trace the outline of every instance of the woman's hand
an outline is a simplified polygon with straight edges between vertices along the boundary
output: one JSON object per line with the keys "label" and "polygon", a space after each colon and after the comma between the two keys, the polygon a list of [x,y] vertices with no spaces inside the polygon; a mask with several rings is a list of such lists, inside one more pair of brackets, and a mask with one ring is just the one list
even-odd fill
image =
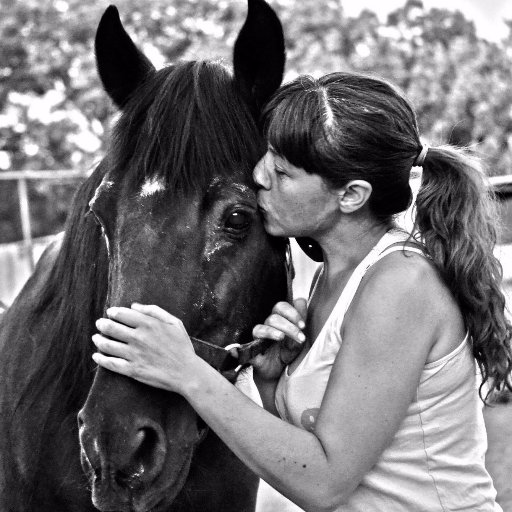
{"label": "woman's hand", "polygon": [[304,298],[294,300],[293,305],[287,302],[280,302],[275,305],[270,316],[265,320],[264,324],[259,324],[255,326],[252,333],[254,338],[263,338],[277,341],[265,353],[255,356],[250,362],[253,367],[254,380],[269,381],[278,379],[286,366],[296,358],[301,351],[306,338],[303,332],[307,315],[307,303]]}
{"label": "woman's hand", "polygon": [[[158,306],[133,304],[131,309],[122,307],[112,307],[107,310],[108,318],[101,318],[95,323],[101,334],[95,334],[92,338],[95,345],[102,353],[93,353],[93,359],[98,365],[115,372],[128,376],[148,385],[180,393],[182,384],[188,380],[194,371],[194,365],[198,360],[189,337],[181,321]],[[108,336],[116,340],[104,337]]]}

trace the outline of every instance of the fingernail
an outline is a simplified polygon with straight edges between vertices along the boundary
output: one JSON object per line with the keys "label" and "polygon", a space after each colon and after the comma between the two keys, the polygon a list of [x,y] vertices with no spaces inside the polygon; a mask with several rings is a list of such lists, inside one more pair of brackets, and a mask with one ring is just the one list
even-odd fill
{"label": "fingernail", "polygon": [[95,324],[97,328],[101,330],[101,326],[103,322],[103,319],[98,319]]}
{"label": "fingernail", "polygon": [[304,333],[300,332],[298,335],[298,339],[302,342],[304,342],[306,339],[306,335],[305,337]]}
{"label": "fingernail", "polygon": [[306,326],[304,321],[302,320],[300,320],[298,324],[298,325],[300,329],[304,329],[305,327]]}
{"label": "fingernail", "polygon": [[111,315],[115,314],[115,313],[117,309],[118,308],[113,307],[109,307],[106,311],[107,315],[111,316]]}

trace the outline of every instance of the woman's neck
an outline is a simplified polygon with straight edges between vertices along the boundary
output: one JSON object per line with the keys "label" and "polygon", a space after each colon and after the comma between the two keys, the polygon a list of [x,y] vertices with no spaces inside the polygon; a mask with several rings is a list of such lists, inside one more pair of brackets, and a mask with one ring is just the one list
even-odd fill
{"label": "woman's neck", "polygon": [[365,257],[387,231],[395,226],[394,224],[384,223],[373,221],[359,221],[355,222],[350,220],[347,222],[343,222],[336,226],[331,232],[327,233],[317,241],[322,249],[324,261],[324,275],[328,282],[341,273],[351,272]]}

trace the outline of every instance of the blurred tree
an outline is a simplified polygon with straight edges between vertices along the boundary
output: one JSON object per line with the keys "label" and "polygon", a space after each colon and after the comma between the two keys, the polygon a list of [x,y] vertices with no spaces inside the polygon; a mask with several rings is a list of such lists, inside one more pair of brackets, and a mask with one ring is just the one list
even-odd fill
{"label": "blurred tree", "polygon": [[[486,158],[493,174],[512,174],[512,20],[509,37],[499,44],[491,43],[477,37],[474,25],[461,12],[444,9],[426,10],[421,0],[408,0],[383,22],[372,11],[364,10],[356,17],[346,17],[342,0],[270,0],[282,19],[286,34],[288,54],[287,79],[301,73],[321,74],[340,69],[374,74],[388,79],[403,89],[416,107],[421,128],[426,139],[434,143],[450,142],[471,146]],[[115,110],[102,90],[96,74],[93,51],[94,32],[106,4],[76,0],[1,0],[0,35],[0,170],[81,168],[90,169],[102,156]],[[245,16],[246,0],[172,0],[118,0],[117,5],[126,29],[157,67],[179,59],[220,57],[229,63],[233,42]],[[30,189],[34,237],[60,230],[70,201],[70,187],[44,181],[32,183]],[[0,186],[0,243],[21,238],[15,184],[3,181]]]}

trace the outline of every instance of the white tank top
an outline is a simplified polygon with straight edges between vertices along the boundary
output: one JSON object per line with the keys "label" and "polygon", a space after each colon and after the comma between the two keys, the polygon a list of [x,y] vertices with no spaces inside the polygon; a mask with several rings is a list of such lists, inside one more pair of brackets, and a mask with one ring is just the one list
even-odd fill
{"label": "white tank top", "polygon": [[[476,367],[467,336],[454,351],[434,362],[427,363],[424,367],[414,399],[390,446],[385,449],[377,462],[345,504],[339,508],[339,512],[441,512],[454,510],[469,512],[503,512],[495,500],[496,493],[491,479],[484,466],[487,438],[478,389]],[[409,235],[400,230],[391,230],[386,233],[353,272],[325,324],[305,357],[290,376],[287,366],[280,379],[275,394],[276,407],[282,419],[307,430],[314,431],[316,418],[325,392],[331,369],[341,344],[341,328],[344,317],[363,277],[370,266],[391,252],[401,250],[423,254],[420,248],[404,244]]]}

